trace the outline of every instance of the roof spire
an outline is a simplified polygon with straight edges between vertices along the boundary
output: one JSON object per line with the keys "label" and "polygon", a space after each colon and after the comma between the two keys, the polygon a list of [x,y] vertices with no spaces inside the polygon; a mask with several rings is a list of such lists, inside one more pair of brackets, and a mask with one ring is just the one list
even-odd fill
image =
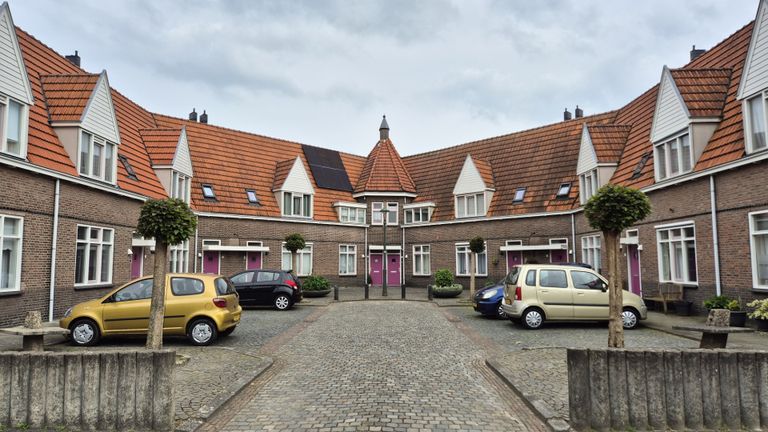
{"label": "roof spire", "polygon": [[383,115],[383,118],[379,129],[380,133],[380,140],[384,140],[389,138],[389,128],[388,124],[386,120],[386,115]]}

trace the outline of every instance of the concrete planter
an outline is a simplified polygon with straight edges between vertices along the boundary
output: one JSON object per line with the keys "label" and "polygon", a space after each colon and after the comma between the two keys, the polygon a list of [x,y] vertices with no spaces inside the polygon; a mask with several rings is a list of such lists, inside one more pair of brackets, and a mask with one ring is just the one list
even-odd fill
{"label": "concrete planter", "polygon": [[756,320],[755,320],[758,332],[759,331],[764,332],[768,332],[768,320],[760,319]]}
{"label": "concrete planter", "polygon": [[329,288],[328,289],[322,290],[303,290],[303,296],[309,298],[323,297],[328,295],[328,294],[333,290]]}
{"label": "concrete planter", "polygon": [[461,294],[463,290],[463,286],[460,284],[455,284],[447,287],[432,286],[432,292],[434,297],[441,298],[449,298],[456,297]]}

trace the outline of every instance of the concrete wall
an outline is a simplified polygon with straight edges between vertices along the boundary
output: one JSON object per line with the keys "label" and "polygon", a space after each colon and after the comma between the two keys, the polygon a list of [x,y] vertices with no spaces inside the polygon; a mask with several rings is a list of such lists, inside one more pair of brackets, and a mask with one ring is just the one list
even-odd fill
{"label": "concrete wall", "polygon": [[11,428],[86,430],[172,430],[174,422],[173,383],[172,377],[176,354],[172,351],[118,351],[120,352],[86,353],[80,352],[56,353],[0,352],[0,429]]}
{"label": "concrete wall", "polygon": [[703,430],[761,430],[768,427],[768,351],[704,350],[652,350],[648,351],[617,349],[606,350],[568,349],[567,360],[570,415],[571,425],[575,430]]}

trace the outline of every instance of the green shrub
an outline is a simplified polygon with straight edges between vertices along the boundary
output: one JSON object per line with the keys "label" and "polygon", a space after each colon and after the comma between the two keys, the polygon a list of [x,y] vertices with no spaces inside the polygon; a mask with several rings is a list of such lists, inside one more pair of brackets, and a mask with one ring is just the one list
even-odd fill
{"label": "green shrub", "polygon": [[302,289],[306,291],[321,291],[325,290],[330,289],[330,283],[325,277],[319,276],[307,276],[302,283]]}
{"label": "green shrub", "polygon": [[451,271],[446,269],[438,269],[435,274],[435,285],[438,287],[445,287],[453,285],[454,281],[454,277]]}
{"label": "green shrub", "polygon": [[762,299],[760,300],[755,300],[747,304],[748,308],[749,307],[754,309],[748,313],[748,316],[753,319],[768,320],[768,299]]}
{"label": "green shrub", "polygon": [[735,300],[723,295],[718,296],[714,296],[708,299],[703,302],[705,308],[710,309],[727,309],[732,311],[736,311],[740,310],[740,305],[738,300]]}
{"label": "green shrub", "polygon": [[460,284],[454,284],[446,286],[432,286],[433,297],[446,298],[455,297],[459,295],[463,290],[463,286]]}

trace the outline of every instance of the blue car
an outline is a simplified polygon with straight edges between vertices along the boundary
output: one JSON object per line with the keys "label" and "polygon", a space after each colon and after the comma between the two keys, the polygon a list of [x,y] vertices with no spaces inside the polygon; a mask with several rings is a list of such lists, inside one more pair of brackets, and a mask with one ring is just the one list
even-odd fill
{"label": "blue car", "polygon": [[504,285],[503,280],[494,285],[483,288],[477,291],[473,299],[473,306],[474,310],[486,316],[492,316],[504,319],[508,316],[502,311],[501,306],[504,295]]}

